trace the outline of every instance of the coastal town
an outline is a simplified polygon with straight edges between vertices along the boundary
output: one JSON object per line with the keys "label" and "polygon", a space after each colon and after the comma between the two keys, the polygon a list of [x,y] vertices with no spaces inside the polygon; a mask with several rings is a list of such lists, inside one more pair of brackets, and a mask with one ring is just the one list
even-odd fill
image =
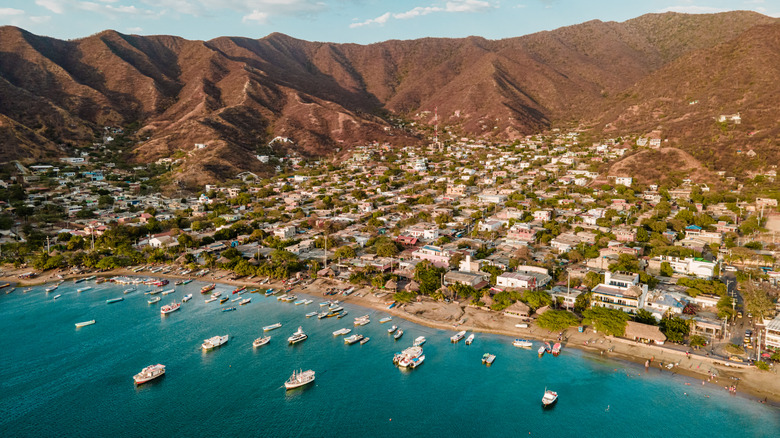
{"label": "coastal town", "polygon": [[[640,150],[660,148],[660,138],[643,136],[584,141],[580,132],[555,130],[510,143],[456,138],[440,141],[437,134],[426,146],[397,146],[375,143],[343,151],[330,158],[306,158],[274,144],[291,142],[277,137],[256,159],[273,167],[273,176],[243,172],[224,182],[205,185],[197,194],[178,189],[173,180],[182,158],[163,158],[148,166],[116,162],[112,144],[125,136],[122,128],[105,127],[104,137],[87,152],[54,161],[6,165],[0,175],[0,244],[5,286],[0,293],[22,293],[23,285],[79,276],[138,273],[141,266],[156,273],[251,285],[266,281],[299,286],[302,293],[319,294],[328,290],[360,289],[355,302],[383,309],[418,323],[544,339],[569,340],[572,345],[600,350],[600,354],[620,353],[641,363],[653,357],[705,358],[709,370],[734,369],[775,376],[780,356],[780,263],[780,218],[775,165],[748,175],[717,174],[718,181],[699,181],[681,174],[651,182],[625,172],[611,174],[609,164]],[[634,344],[648,348],[630,354]]]}

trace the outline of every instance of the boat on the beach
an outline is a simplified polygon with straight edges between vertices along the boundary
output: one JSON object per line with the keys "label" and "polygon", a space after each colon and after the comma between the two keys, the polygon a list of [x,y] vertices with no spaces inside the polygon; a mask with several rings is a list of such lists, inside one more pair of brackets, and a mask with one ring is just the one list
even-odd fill
{"label": "boat on the beach", "polygon": [[392,320],[392,317],[385,317],[379,320],[379,322],[383,324],[384,323],[388,322]]}
{"label": "boat on the beach", "polygon": [[182,302],[186,302],[192,299],[193,294],[187,294],[182,298]]}
{"label": "boat on the beach", "polygon": [[549,390],[545,390],[545,392],[542,399],[542,404],[544,408],[550,407],[551,406],[557,402],[558,396],[557,392]]}
{"label": "boat on the beach", "polygon": [[465,341],[466,346],[467,345],[471,345],[475,337],[475,334],[473,333],[469,335]]}
{"label": "boat on the beach", "polygon": [[398,326],[396,325],[394,325],[387,329],[388,334],[391,334],[395,332],[398,328]]}
{"label": "boat on the beach", "polygon": [[265,326],[263,327],[263,331],[268,331],[276,329],[282,327],[282,324],[280,323],[276,323],[271,325]]}
{"label": "boat on the beach", "polygon": [[391,303],[388,307],[388,309],[391,309],[395,307],[397,303],[395,302]]}
{"label": "boat on the beach", "polygon": [[213,283],[209,285],[207,285],[202,287],[200,291],[203,294],[205,294],[209,292],[214,289],[215,289],[216,285],[217,284]]}
{"label": "boat on the beach", "polygon": [[419,346],[423,345],[426,341],[426,339],[424,336],[420,336],[414,339],[413,346]]}
{"label": "boat on the beach", "polygon": [[225,307],[227,308],[222,308],[221,311],[224,312],[234,311],[238,309],[235,307]]}
{"label": "boat on the beach", "polygon": [[165,374],[165,365],[159,364],[155,365],[152,365],[145,368],[139,373],[133,376],[133,378],[136,385],[139,385],[147,382],[162,376]]}
{"label": "boat on the beach", "polygon": [[450,339],[452,343],[456,343],[460,341],[460,340],[464,338],[467,332],[465,331],[461,331],[450,337]]}
{"label": "boat on the beach", "polygon": [[553,345],[552,352],[553,356],[558,356],[561,350],[561,344],[558,342],[557,342]]}
{"label": "boat on the beach", "polygon": [[114,298],[106,300],[106,303],[109,304],[119,302],[124,300],[124,298],[122,297],[117,297],[119,298]]}
{"label": "boat on the beach", "polygon": [[148,304],[154,304],[159,302],[160,300],[161,302],[161,297],[154,297],[149,300],[148,299]]}
{"label": "boat on the beach", "polygon": [[349,334],[352,330],[348,328],[342,328],[337,330],[332,333],[335,336],[337,336]]}
{"label": "boat on the beach", "polygon": [[371,339],[368,337],[364,337],[360,342],[361,346],[362,345],[368,342]]}
{"label": "boat on the beach", "polygon": [[303,331],[301,326],[299,326],[298,330],[292,335],[288,338],[288,342],[291,344],[295,344],[303,341],[307,339],[308,337]]}
{"label": "boat on the beach", "polygon": [[178,286],[179,285],[184,285],[188,284],[194,280],[191,279],[183,279],[175,282],[174,285]]}
{"label": "boat on the beach", "polygon": [[77,289],[77,292],[80,293],[91,289],[93,288],[88,286],[86,287]]}
{"label": "boat on the beach", "polygon": [[256,348],[262,346],[266,344],[270,341],[271,337],[269,336],[264,336],[266,337],[261,337],[254,340],[253,343],[253,347]]}
{"label": "boat on the beach", "polygon": [[482,358],[482,363],[487,365],[491,365],[494,361],[496,357],[494,354],[486,353],[485,353]]}
{"label": "boat on the beach", "polygon": [[308,318],[318,315],[317,314],[319,313],[315,311],[311,312],[310,312],[305,315],[307,319]]}
{"label": "boat on the beach", "polygon": [[90,325],[95,324],[96,321],[93,318],[93,320],[81,322],[75,324],[75,327],[78,328]]}
{"label": "boat on the beach", "polygon": [[312,370],[293,372],[292,376],[285,382],[285,388],[288,390],[296,388],[312,383],[315,379],[315,372]]}
{"label": "boat on the beach", "polygon": [[202,347],[205,350],[210,350],[220,346],[228,342],[229,338],[229,335],[225,335],[223,336],[215,336],[211,338],[204,340]]}
{"label": "boat on the beach", "polygon": [[171,313],[177,310],[181,307],[181,303],[178,303],[174,301],[170,304],[162,306],[160,310],[163,315]]}
{"label": "boat on the beach", "polygon": [[523,348],[532,348],[533,344],[530,340],[523,339],[518,338],[513,341],[513,345],[516,347]]}
{"label": "boat on the beach", "polygon": [[394,339],[396,340],[400,339],[403,334],[404,333],[402,329],[398,329],[394,335]]}
{"label": "boat on the beach", "polygon": [[539,347],[538,352],[538,356],[541,357],[543,356],[545,352],[545,348],[544,345],[543,345]]}
{"label": "boat on the beach", "polygon": [[365,337],[361,334],[354,334],[344,339],[345,344],[351,345],[363,339]]}

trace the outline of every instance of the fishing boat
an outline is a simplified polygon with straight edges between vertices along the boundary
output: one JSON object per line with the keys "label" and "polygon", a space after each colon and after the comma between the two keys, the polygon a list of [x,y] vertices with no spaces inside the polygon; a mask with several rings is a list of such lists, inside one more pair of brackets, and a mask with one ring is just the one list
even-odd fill
{"label": "fishing boat", "polygon": [[548,341],[544,343],[545,352],[549,354],[550,353],[552,352],[552,348]]}
{"label": "fishing boat", "polygon": [[383,324],[384,323],[388,322],[392,320],[392,317],[385,317],[379,320],[379,322]]}
{"label": "fishing boat", "polygon": [[452,343],[456,343],[460,341],[460,340],[464,338],[467,332],[465,331],[461,331],[450,337],[450,339]]}
{"label": "fishing boat", "polygon": [[239,302],[239,305],[245,305],[250,303],[251,301],[251,297],[249,298],[244,299]]}
{"label": "fishing boat", "polygon": [[538,352],[538,356],[541,357],[544,355],[545,351],[545,349],[543,345],[539,347]]}
{"label": "fishing boat", "polygon": [[48,288],[45,289],[45,292],[48,293],[53,291],[57,289],[58,287],[58,285],[55,285],[55,286]]}
{"label": "fishing boat", "polygon": [[523,339],[518,338],[513,341],[513,345],[516,347],[521,348],[532,348],[533,344],[530,340]]}
{"label": "fishing boat", "polygon": [[235,307],[225,307],[227,308],[222,308],[221,311],[224,312],[234,311],[238,309]]}
{"label": "fishing boat", "polygon": [[101,284],[107,281],[107,279],[103,277],[101,277],[96,280],[96,284]]}
{"label": "fishing boat", "polygon": [[425,359],[425,355],[420,356],[409,360],[409,365],[407,366],[413,369],[416,368],[420,365],[422,364]]}
{"label": "fishing boat", "polygon": [[4,284],[0,284],[0,289],[3,289],[10,286],[10,283],[2,283]]}
{"label": "fishing boat", "polygon": [[223,294],[219,291],[212,293],[211,296],[213,298],[218,298]]}
{"label": "fishing boat", "polygon": [[292,376],[286,381],[284,385],[287,390],[298,388],[313,382],[315,379],[315,372],[312,370],[308,370],[306,371],[293,372]]}
{"label": "fishing boat", "polygon": [[242,286],[237,288],[232,291],[232,294],[235,294],[244,290],[248,287],[246,286]]}
{"label": "fishing boat", "polygon": [[395,341],[396,340],[400,339],[403,334],[404,333],[402,329],[398,329],[395,334],[394,337]]}
{"label": "fishing boat", "polygon": [[360,342],[361,346],[362,345],[368,342],[371,339],[368,337],[364,337]]}
{"label": "fishing boat", "polygon": [[148,304],[153,304],[157,303],[162,300],[161,299],[160,297],[154,297],[149,300],[148,299]]}
{"label": "fishing boat", "polygon": [[186,302],[192,299],[193,294],[187,294],[182,298],[182,302]]}
{"label": "fishing boat", "polygon": [[180,309],[181,305],[181,303],[174,302],[170,303],[172,304],[162,306],[160,310],[162,315],[168,314]]}
{"label": "fishing boat", "polygon": [[338,314],[337,319],[341,319],[348,315],[348,313],[349,312],[345,311]]}
{"label": "fishing boat", "polygon": [[293,302],[297,300],[297,296],[295,295],[287,295],[282,298],[281,297],[281,301],[286,302]]}
{"label": "fishing boat", "polygon": [[170,289],[166,290],[163,290],[161,293],[161,295],[167,295],[171,293],[175,292],[175,289]]}
{"label": "fishing boat", "polygon": [[363,316],[354,319],[354,325],[357,326],[363,326],[371,322],[367,314]]}
{"label": "fishing boat", "polygon": [[54,296],[53,299],[55,300],[61,297],[61,294],[58,294]]}
{"label": "fishing boat", "polygon": [[217,300],[217,298],[211,297],[213,298],[209,298],[203,301],[206,303],[212,302]]}
{"label": "fishing boat", "polygon": [[343,328],[337,330],[332,333],[335,336],[337,336],[349,334],[352,330],[348,328]]}
{"label": "fishing boat", "polygon": [[423,356],[423,349],[418,346],[414,346],[406,349],[399,353],[396,353],[393,357],[393,363],[398,366],[405,367],[409,366],[412,360]]}
{"label": "fishing boat", "polygon": [[265,291],[265,296],[269,296],[274,294],[274,289],[272,288],[270,288]]}
{"label": "fishing boat", "polygon": [[318,312],[314,311],[316,312],[310,312],[305,315],[307,317],[305,318],[309,318],[317,315]]}
{"label": "fishing boat", "polygon": [[271,337],[269,336],[264,336],[266,337],[261,337],[254,340],[253,343],[253,348],[257,348],[266,344],[270,341]]}
{"label": "fishing boat", "polygon": [[303,303],[305,305],[307,305],[313,303],[313,300],[311,299],[305,299]]}
{"label": "fishing boat", "polygon": [[80,293],[91,289],[93,288],[88,286],[86,287],[77,289],[77,292]]}
{"label": "fishing boat", "polygon": [[165,374],[165,365],[158,364],[156,365],[152,365],[145,368],[139,373],[133,376],[135,384],[138,385],[145,383],[162,376]]}
{"label": "fishing boat", "polygon": [[271,325],[265,326],[263,327],[263,331],[268,331],[276,329],[282,327],[282,324],[280,323],[276,323]]}
{"label": "fishing boat", "polygon": [[76,322],[75,327],[78,328],[90,325],[95,324],[96,321],[94,320],[89,320],[91,321],[86,321],[77,323]]}
{"label": "fishing boat", "polygon": [[298,330],[292,335],[288,338],[288,342],[291,344],[295,344],[303,341],[307,339],[308,337],[303,331],[301,326],[299,326]]}
{"label": "fishing boat", "polygon": [[220,346],[228,342],[229,338],[229,335],[225,335],[223,336],[215,336],[211,338],[204,340],[202,347],[205,350],[210,350]]}
{"label": "fishing boat", "polygon": [[220,304],[224,303],[229,300],[229,297],[224,297],[219,300]]}
{"label": "fishing boat", "polygon": [[474,335],[473,333],[469,335],[465,341],[466,346],[467,345],[471,345],[471,344],[475,338],[475,333]]}
{"label": "fishing boat", "polygon": [[545,389],[545,392],[542,399],[542,404],[544,408],[550,407],[551,406],[557,402],[558,396],[557,392]]}
{"label": "fishing boat", "polygon": [[209,292],[214,289],[215,289],[216,285],[217,284],[213,283],[212,284],[202,287],[200,291],[203,294],[205,294]]}
{"label": "fishing boat", "polygon": [[487,365],[491,365],[495,359],[497,357],[494,355],[489,353],[485,353],[482,358],[482,363]]}
{"label": "fishing boat", "polygon": [[387,329],[388,334],[391,334],[395,332],[398,328],[398,326],[396,325],[394,325]]}
{"label": "fishing boat", "polygon": [[557,342],[553,345],[552,352],[553,356],[558,356],[561,350],[561,344],[558,342]]}
{"label": "fishing boat", "polygon": [[161,293],[162,291],[162,289],[157,289],[155,290],[151,290],[147,292],[146,293],[150,295],[156,295]]}
{"label": "fishing boat", "polygon": [[322,312],[318,313],[317,317],[318,319],[322,319],[328,317],[329,313],[329,312],[325,311],[327,312]]}
{"label": "fishing boat", "polygon": [[391,309],[395,307],[397,303],[395,302],[391,303],[388,307],[388,309]]}
{"label": "fishing boat", "polygon": [[361,334],[354,334],[344,339],[345,344],[351,345],[363,339],[365,337]]}
{"label": "fishing boat", "polygon": [[136,290],[135,288],[128,288],[130,289],[125,289],[123,292],[123,294],[128,294]]}
{"label": "fishing boat", "polygon": [[414,339],[413,346],[419,346],[423,345],[426,341],[426,339],[424,336],[420,336]]}
{"label": "fishing boat", "polygon": [[298,306],[296,305],[302,305],[306,302],[305,301],[304,299],[296,301],[295,300],[294,305]]}
{"label": "fishing boat", "polygon": [[114,298],[106,300],[106,303],[109,304],[122,301],[125,299],[122,297],[117,297],[119,298]]}

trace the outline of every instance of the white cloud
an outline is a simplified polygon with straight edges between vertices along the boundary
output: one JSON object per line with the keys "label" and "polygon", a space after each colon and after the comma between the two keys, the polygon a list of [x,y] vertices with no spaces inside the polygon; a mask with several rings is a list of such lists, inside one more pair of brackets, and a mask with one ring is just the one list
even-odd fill
{"label": "white cloud", "polygon": [[29,19],[32,23],[39,24],[47,23],[51,20],[51,16],[33,16],[29,17]]}
{"label": "white cloud", "polygon": [[111,17],[115,17],[123,15],[142,16],[152,16],[157,14],[153,11],[145,9],[140,9],[133,5],[131,6],[127,6],[121,5],[115,6],[108,4],[104,4],[85,1],[75,2],[74,6],[78,9],[107,15]]}
{"label": "white cloud", "polygon": [[143,30],[143,28],[139,27],[130,27],[126,29],[126,30],[131,33],[141,33]]}
{"label": "white cloud", "polygon": [[265,24],[269,18],[269,14],[267,12],[263,12],[258,10],[254,10],[250,13],[242,17],[242,21],[246,23],[247,22],[255,22],[261,24]]}
{"label": "white cloud", "polygon": [[409,19],[434,13],[444,12],[449,13],[460,13],[465,12],[469,13],[480,12],[493,8],[495,6],[488,1],[476,0],[452,0],[445,3],[444,6],[438,6],[416,7],[410,10],[404,12],[396,13],[387,12],[376,18],[364,20],[365,21],[350,23],[349,28],[356,28],[376,24],[382,25],[388,22],[390,18],[401,20]]}
{"label": "white cloud", "polygon": [[25,14],[25,11],[23,10],[12,8],[0,8],[0,17],[9,17],[20,16]]}
{"label": "white cloud", "polygon": [[59,14],[63,14],[65,11],[65,0],[35,0],[35,4],[44,8],[54,13]]}
{"label": "white cloud", "polygon": [[690,14],[701,14],[716,13],[725,12],[730,9],[717,8],[708,6],[688,5],[678,5],[676,6],[671,6],[660,10],[661,13],[668,12],[674,12]]}

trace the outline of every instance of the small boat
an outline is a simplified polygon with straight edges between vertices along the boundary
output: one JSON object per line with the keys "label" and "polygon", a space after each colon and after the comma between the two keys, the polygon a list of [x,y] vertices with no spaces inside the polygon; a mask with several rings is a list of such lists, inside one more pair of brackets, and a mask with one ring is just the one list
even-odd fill
{"label": "small boat", "polygon": [[268,331],[276,329],[282,327],[282,324],[280,323],[276,323],[271,325],[265,326],[263,327],[263,331]]}
{"label": "small boat", "polygon": [[340,319],[348,315],[348,312],[346,311],[339,313],[337,317],[337,319]]}
{"label": "small boat", "polygon": [[220,304],[224,303],[229,300],[229,297],[224,297],[219,300]]}
{"label": "small boat", "polygon": [[387,329],[388,334],[391,334],[395,332],[398,327],[399,326],[394,325]]}
{"label": "small boat", "polygon": [[452,343],[456,343],[458,342],[465,337],[466,333],[466,331],[460,331],[451,337],[450,339]]}
{"label": "small boat", "polygon": [[165,295],[175,292],[175,289],[167,289],[169,290],[165,290],[160,293],[163,295]]}
{"label": "small boat", "polygon": [[107,279],[103,277],[101,277],[96,280],[96,284],[101,284],[107,281]]}
{"label": "small boat", "polygon": [[27,288],[23,290],[23,293],[26,293],[32,291],[32,288]]}
{"label": "small boat", "polygon": [[285,388],[288,390],[300,387],[309,384],[315,380],[315,372],[312,370],[293,372],[292,376],[285,382]]}
{"label": "small boat", "polygon": [[384,323],[388,322],[392,320],[392,317],[385,317],[379,320],[379,322],[383,324]]}
{"label": "small boat", "polygon": [[545,351],[545,349],[543,345],[539,347],[538,352],[538,356],[541,357],[544,355]]}
{"label": "small boat", "polygon": [[174,302],[170,303],[172,304],[162,306],[160,310],[162,315],[168,314],[180,309],[181,305],[181,303]]}
{"label": "small boat", "polygon": [[139,385],[147,382],[162,376],[165,374],[165,365],[159,364],[155,365],[152,365],[145,368],[139,373],[134,376],[133,378],[136,385]]}
{"label": "small boat", "polygon": [[337,336],[349,334],[352,330],[348,328],[343,328],[337,330],[332,333],[335,336]]}
{"label": "small boat", "polygon": [[261,337],[254,340],[253,343],[253,347],[257,348],[266,344],[270,341],[271,337],[269,336],[264,336],[266,337]]}
{"label": "small boat", "polygon": [[209,298],[203,301],[206,303],[212,302],[217,300],[217,298]]}
{"label": "small boat", "polygon": [[48,288],[45,289],[45,292],[48,293],[53,291],[57,289],[58,287],[58,285],[55,285],[55,286]]}
{"label": "small boat", "polygon": [[80,293],[91,289],[93,288],[88,286],[86,287],[77,289],[77,292]]}
{"label": "small boat", "polygon": [[558,393],[550,390],[545,390],[545,392],[542,399],[542,404],[544,408],[549,407],[556,403],[558,398]]}
{"label": "small boat", "polygon": [[148,294],[152,295],[156,295],[161,293],[162,291],[162,289],[157,289],[155,290],[151,290],[147,292]]}
{"label": "small boat", "polygon": [[391,309],[395,307],[397,303],[395,302],[394,302],[388,306],[388,309]]}
{"label": "small boat", "polygon": [[238,308],[234,307],[225,307],[227,308],[222,308],[221,311],[224,312],[234,311]]}
{"label": "small boat", "polygon": [[516,347],[523,348],[532,348],[533,344],[530,340],[523,339],[518,338],[513,341],[513,345]]}
{"label": "small boat", "polygon": [[422,364],[425,359],[425,355],[418,356],[420,357],[410,359],[409,361],[409,365],[408,366],[413,369],[418,367],[418,366]]}
{"label": "small boat", "polygon": [[192,299],[193,294],[187,294],[182,298],[182,302],[186,302]]}
{"label": "small boat", "polygon": [[317,312],[310,312],[305,315],[307,319],[308,318],[318,315],[317,314],[319,313]]}
{"label": "small boat", "polygon": [[10,283],[2,283],[4,284],[0,284],[0,289],[3,289],[10,286]]}
{"label": "small boat", "polygon": [[491,365],[495,359],[497,357],[494,355],[489,353],[485,353],[482,358],[482,363],[487,365]]}
{"label": "small boat", "polygon": [[363,339],[365,337],[361,334],[354,334],[344,339],[345,344],[351,345]]}
{"label": "small boat", "polygon": [[552,352],[553,356],[558,356],[560,352],[561,348],[561,344],[558,342],[557,342],[553,345]]}
{"label": "small boat", "polygon": [[212,299],[213,298],[219,298],[222,294],[222,293],[218,291],[211,294]]}
{"label": "small boat", "polygon": [[149,300],[148,299],[148,304],[153,304],[157,303],[162,300],[161,299],[160,297],[154,297]]}
{"label": "small boat", "polygon": [[216,285],[217,284],[213,283],[212,284],[202,287],[200,291],[203,294],[205,294],[209,292],[214,289],[215,289]]}
{"label": "small boat", "polygon": [[552,348],[548,341],[544,343],[545,351],[546,353],[550,353],[552,352]]}
{"label": "small boat", "polygon": [[303,303],[305,305],[307,305],[313,303],[313,300],[309,299],[305,299]]}
{"label": "small boat", "polygon": [[475,337],[475,336],[472,332],[467,338],[465,342],[466,345],[471,345]]}
{"label": "small boat", "polygon": [[368,318],[359,317],[361,318],[355,318],[354,325],[357,326],[363,326],[371,322],[370,321]]}
{"label": "small boat", "polygon": [[303,305],[305,302],[306,301],[302,299],[302,300],[295,301],[294,304],[294,305],[298,306],[296,305]]}
{"label": "small boat", "polygon": [[122,297],[117,297],[119,298],[114,298],[106,300],[106,303],[109,304],[122,301],[125,299]]}
{"label": "small boat", "polygon": [[418,346],[414,346],[406,349],[399,353],[396,353],[393,357],[393,363],[399,366],[404,367],[408,366],[410,360],[422,356],[423,352],[422,348]]}
{"label": "small boat", "polygon": [[419,346],[423,345],[426,341],[426,339],[424,336],[420,336],[414,339],[413,346]]}
{"label": "small boat", "polygon": [[205,340],[201,347],[205,350],[210,350],[214,348],[218,347],[228,342],[229,338],[229,335],[222,336],[215,336],[211,338]]}
{"label": "small boat", "polygon": [[287,299],[288,295],[286,294],[284,294],[277,297],[278,302],[279,301],[282,301]]}
{"label": "small boat", "polygon": [[301,326],[299,326],[298,330],[292,335],[288,338],[288,342],[291,344],[295,344],[303,341],[307,339],[308,336],[304,333]]}
{"label": "small boat", "polygon": [[77,323],[76,322],[75,327],[78,328],[90,325],[95,324],[96,321],[94,320],[89,320],[91,321],[86,321]]}
{"label": "small boat", "polygon": [[128,294],[136,290],[135,288],[128,288],[130,289],[125,289],[123,292],[123,294]]}
{"label": "small boat", "polygon": [[58,294],[54,296],[53,299],[55,300],[61,297],[61,294]]}
{"label": "small boat", "polygon": [[317,314],[318,319],[322,319],[327,317],[329,316],[329,312],[321,312]]}
{"label": "small boat", "polygon": [[242,286],[237,288],[232,291],[232,294],[235,294],[239,292],[243,291],[248,287],[246,286]]}
{"label": "small boat", "polygon": [[402,329],[398,329],[395,334],[394,337],[395,341],[396,340],[400,339],[403,334],[404,333]]}
{"label": "small boat", "polygon": [[331,303],[328,301],[324,302],[319,303],[319,305],[320,307],[329,306]]}
{"label": "small boat", "polygon": [[368,342],[371,339],[368,337],[364,337],[360,342],[361,346],[362,345]]}
{"label": "small boat", "polygon": [[266,290],[264,294],[266,296],[270,296],[274,294],[274,289],[272,288],[270,288]]}
{"label": "small boat", "polygon": [[239,302],[239,305],[245,305],[250,303],[251,301],[251,297],[249,298],[244,299]]}

